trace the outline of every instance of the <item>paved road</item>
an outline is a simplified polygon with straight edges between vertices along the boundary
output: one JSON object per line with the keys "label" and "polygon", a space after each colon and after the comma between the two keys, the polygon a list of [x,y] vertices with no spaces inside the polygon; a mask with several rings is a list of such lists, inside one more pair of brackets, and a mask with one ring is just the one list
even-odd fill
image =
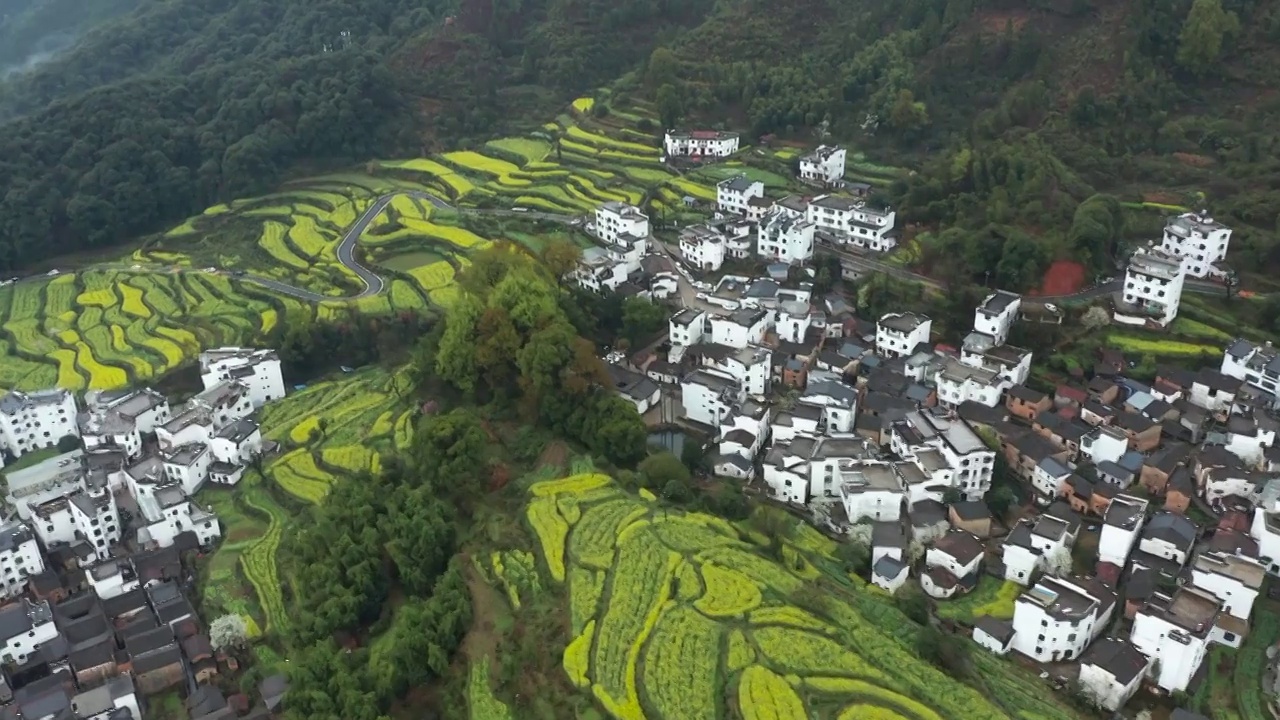
{"label": "paved road", "polygon": [[[456,208],[444,199],[427,192],[406,190],[379,196],[346,231],[336,250],[336,257],[341,264],[351,270],[364,283],[364,289],[355,295],[343,296],[329,296],[267,277],[241,271],[214,269],[210,272],[257,284],[275,292],[308,302],[339,301],[353,301],[378,295],[386,289],[386,279],[356,261],[355,250],[361,237],[369,225],[382,213],[395,197],[404,196],[427,202],[435,208],[469,214],[521,218],[571,224],[579,221],[578,217],[535,211],[519,211],[504,209]],[[142,268],[120,262],[95,264],[92,269],[155,273],[157,269],[153,267]],[[19,282],[39,280],[45,275],[20,278]],[[168,272],[193,272],[190,270],[171,270]]]}

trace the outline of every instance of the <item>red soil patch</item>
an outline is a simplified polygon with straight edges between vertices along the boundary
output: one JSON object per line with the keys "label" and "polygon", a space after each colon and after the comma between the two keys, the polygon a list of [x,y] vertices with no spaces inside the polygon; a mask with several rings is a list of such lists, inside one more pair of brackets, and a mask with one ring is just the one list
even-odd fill
{"label": "red soil patch", "polygon": [[1181,198],[1173,193],[1165,192],[1144,192],[1142,195],[1142,201],[1147,202],[1161,204],[1175,205],[1180,203]]}
{"label": "red soil patch", "polygon": [[1047,270],[1039,291],[1031,294],[1038,295],[1057,296],[1075,293],[1084,285],[1085,277],[1085,267],[1078,262],[1067,260],[1057,260]]}

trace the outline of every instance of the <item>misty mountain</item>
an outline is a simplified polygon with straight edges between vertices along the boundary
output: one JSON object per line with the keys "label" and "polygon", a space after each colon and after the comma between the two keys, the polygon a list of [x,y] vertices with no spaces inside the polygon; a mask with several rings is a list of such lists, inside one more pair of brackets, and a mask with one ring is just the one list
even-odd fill
{"label": "misty mountain", "polygon": [[0,0],[0,79],[27,70],[69,48],[82,34],[101,22],[128,12],[144,0]]}

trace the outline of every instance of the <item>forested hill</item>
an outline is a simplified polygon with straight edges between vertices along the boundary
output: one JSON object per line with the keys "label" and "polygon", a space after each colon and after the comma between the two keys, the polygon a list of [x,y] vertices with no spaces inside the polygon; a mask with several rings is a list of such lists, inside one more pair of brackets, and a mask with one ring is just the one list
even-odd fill
{"label": "forested hill", "polygon": [[1203,202],[1242,226],[1237,244],[1257,266],[1280,263],[1274,236],[1280,213],[1280,4],[1263,0],[520,0],[138,0],[134,12],[100,25],[59,57],[0,83],[0,268],[22,266],[49,254],[126,241],[223,199],[266,191],[290,175],[379,156],[418,154],[544,123],[575,94],[605,85],[657,101],[668,122],[708,122],[815,142],[821,128],[877,161],[918,170],[889,189],[903,216],[928,227],[947,226],[971,268],[1001,263],[999,282],[1025,286],[1050,256],[1076,252],[1100,267],[1121,230],[1111,200],[1081,204],[1097,192],[1183,204]]}
{"label": "forested hill", "polygon": [[139,0],[9,0],[0,0],[0,78],[36,65],[72,45],[78,36],[98,23],[129,11],[138,4]]}
{"label": "forested hill", "polygon": [[[703,25],[672,43],[673,53],[659,52],[646,71],[646,83],[672,111],[722,118],[727,107],[755,135],[774,132],[816,139],[813,129],[828,121],[831,136],[852,141],[875,159],[919,170],[894,189],[901,215],[927,227],[948,227],[951,236],[922,250],[942,250],[947,267],[982,282],[983,271],[1002,266],[992,279],[1009,287],[1027,287],[1051,255],[1076,255],[1103,270],[1110,262],[1106,250],[1125,229],[1112,199],[1081,205],[1096,192],[1181,205],[1205,204],[1238,227],[1235,263],[1250,267],[1280,267],[1280,159],[1280,4],[1263,0],[903,0],[899,2],[800,0],[785,3],[739,0],[723,3]],[[1154,236],[1160,219],[1154,227],[1128,227],[1128,233]],[[952,263],[958,249],[967,263]]]}
{"label": "forested hill", "polygon": [[536,126],[577,92],[611,80],[646,57],[658,37],[699,22],[710,0],[401,0],[140,0],[134,12],[98,26],[60,56],[0,84],[0,268],[20,267],[50,255],[123,242],[226,199],[267,191],[292,173],[395,154],[415,154],[439,141],[481,136],[514,124]]}

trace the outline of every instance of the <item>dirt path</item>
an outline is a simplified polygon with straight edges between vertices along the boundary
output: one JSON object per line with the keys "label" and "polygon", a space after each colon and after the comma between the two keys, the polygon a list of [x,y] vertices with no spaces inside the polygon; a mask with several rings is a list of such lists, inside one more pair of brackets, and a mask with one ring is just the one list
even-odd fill
{"label": "dirt path", "polygon": [[505,610],[502,596],[482,578],[472,565],[470,556],[464,556],[468,588],[471,595],[473,616],[472,625],[463,641],[461,649],[471,663],[483,658],[496,658],[496,648],[498,641],[495,618]]}

